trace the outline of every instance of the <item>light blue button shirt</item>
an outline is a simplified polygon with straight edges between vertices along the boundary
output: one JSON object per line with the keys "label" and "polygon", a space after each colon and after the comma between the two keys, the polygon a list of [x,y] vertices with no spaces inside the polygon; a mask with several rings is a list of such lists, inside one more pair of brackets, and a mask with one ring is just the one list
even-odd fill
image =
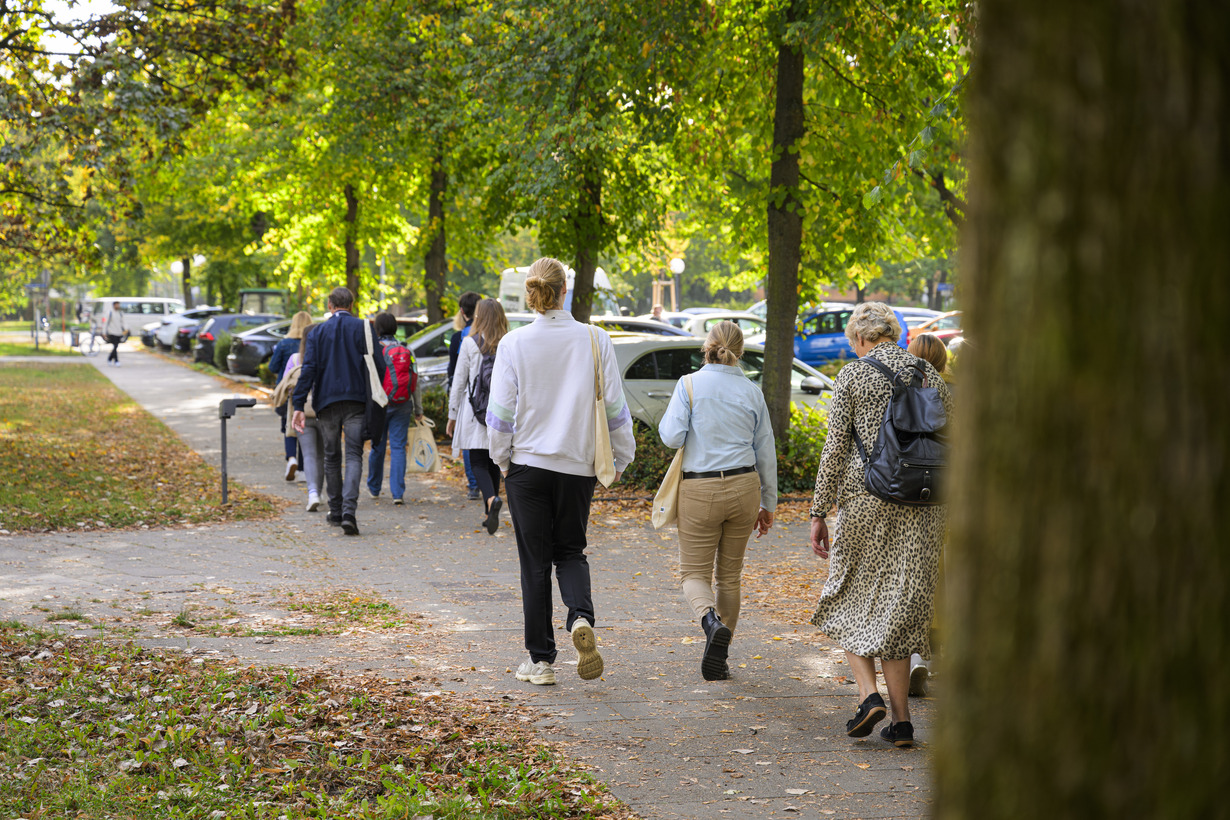
{"label": "light blue button shirt", "polygon": [[686,472],[707,472],[755,466],[761,480],[761,506],[771,512],[775,510],[777,495],[776,456],[773,436],[767,406],[760,388],[748,379],[740,367],[715,364],[707,364],[692,376],[693,396],[691,407],[684,380],[679,380],[667,409],[659,424],[659,435],[666,446],[673,448],[684,447],[682,469]]}

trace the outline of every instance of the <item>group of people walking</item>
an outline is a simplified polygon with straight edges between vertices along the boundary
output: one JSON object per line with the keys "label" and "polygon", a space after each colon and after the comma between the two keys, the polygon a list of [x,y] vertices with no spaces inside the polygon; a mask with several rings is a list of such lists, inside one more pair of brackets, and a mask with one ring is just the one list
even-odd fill
{"label": "group of people walking", "polygon": [[[516,679],[542,685],[556,683],[552,572],[567,612],[565,625],[577,653],[579,677],[593,680],[605,670],[593,628],[598,624],[586,551],[589,512],[604,457],[616,482],[635,456],[632,423],[610,337],[563,310],[567,289],[564,265],[544,257],[531,264],[525,283],[528,306],[538,314],[532,323],[510,332],[502,307],[493,299],[462,298],[447,426],[456,452],[466,456],[484,506],[484,525],[494,534],[505,501],[512,517],[519,559],[526,658],[516,669]],[[810,546],[830,567],[812,622],[843,648],[859,689],[859,703],[846,728],[851,737],[865,737],[892,710],[881,737],[899,747],[913,744],[908,698],[912,655],[920,662],[930,657],[930,635],[945,526],[945,507],[898,505],[869,492],[856,442],[874,442],[895,390],[890,373],[921,372],[950,418],[953,398],[941,374],[947,353],[925,340],[908,352],[897,346],[902,329],[888,305],[864,302],[853,311],[845,332],[859,359],[841,369],[829,407],[829,430],[819,463],[811,510]],[[742,570],[750,538],[765,535],[773,525],[777,501],[776,448],[764,394],[742,371],[743,337],[738,325],[723,321],[712,329],[702,347],[705,365],[678,383],[657,429],[665,446],[683,449],[677,503],[681,591],[705,639],[699,673],[710,682],[731,678],[727,655],[739,621]],[[298,352],[286,358],[285,377],[295,376],[288,432],[296,432],[309,482],[309,510],[319,503],[319,474],[323,467],[330,519],[354,535],[365,411],[369,397],[366,355],[376,378],[385,376],[386,360],[365,352],[389,346],[394,328],[377,315],[375,327],[349,314],[353,297],[341,287],[329,296],[330,320],[301,332]],[[423,414],[417,395],[409,406],[388,413],[388,429],[370,463],[382,464],[385,439],[393,443],[393,473],[405,458],[405,430],[409,420]],[[874,659],[879,658],[889,696],[887,705],[878,689]],[[404,480],[390,476],[395,503],[403,495]],[[836,506],[836,528],[831,535],[825,517]],[[345,437],[345,476],[340,475],[342,433]],[[301,457],[287,446],[287,461]]]}

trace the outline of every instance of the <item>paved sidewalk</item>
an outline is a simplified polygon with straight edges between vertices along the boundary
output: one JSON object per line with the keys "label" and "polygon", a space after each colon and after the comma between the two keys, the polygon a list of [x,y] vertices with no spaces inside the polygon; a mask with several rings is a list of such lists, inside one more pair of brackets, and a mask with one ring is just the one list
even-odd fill
{"label": "paved sidewalk", "polygon": [[[243,617],[259,617],[278,592],[331,587],[374,590],[407,612],[422,612],[432,627],[418,634],[348,634],[307,638],[190,638],[191,649],[280,664],[321,665],[421,678],[425,686],[505,695],[540,709],[542,733],[562,744],[645,818],[912,817],[927,815],[930,793],[927,749],[895,750],[876,736],[856,741],[844,736],[844,725],[856,705],[856,692],[838,650],[807,624],[787,623],[763,595],[747,601],[732,650],[733,682],[705,683],[698,673],[703,637],[687,611],[675,579],[675,539],[598,503],[593,510],[589,549],[606,675],[598,681],[580,681],[558,602],[559,684],[550,688],[518,683],[510,672],[523,657],[516,550],[507,515],[494,538],[478,528],[481,508],[440,477],[409,477],[405,507],[362,494],[358,513],[363,536],[349,539],[303,508],[303,484],[282,481],[283,458],[277,417],[267,405],[242,410],[227,424],[231,478],[295,503],[275,521],[144,531],[0,538],[0,618],[44,619],[32,606],[76,607],[93,617],[130,610],[134,602],[169,613],[187,606],[238,606]],[[97,367],[213,463],[219,458],[218,401],[234,394],[217,380],[143,353],[126,353],[122,368]],[[748,574],[792,568],[817,575],[813,595],[824,578],[807,547],[804,526],[779,526],[749,550]],[[934,701],[913,699],[915,729],[924,741],[933,735]],[[185,646],[185,639],[162,638],[152,644]]]}

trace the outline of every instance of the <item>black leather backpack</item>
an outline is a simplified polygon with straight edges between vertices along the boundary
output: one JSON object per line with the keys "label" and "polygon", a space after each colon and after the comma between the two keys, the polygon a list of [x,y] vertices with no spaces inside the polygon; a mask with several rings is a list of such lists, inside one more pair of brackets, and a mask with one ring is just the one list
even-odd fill
{"label": "black leather backpack", "polygon": [[904,377],[869,355],[860,359],[881,371],[890,381],[893,391],[873,449],[869,455],[855,430],[854,437],[864,468],[866,489],[873,495],[888,502],[909,506],[933,506],[944,502],[943,485],[948,452],[946,428],[947,417],[937,389],[928,385],[925,369],[920,359],[904,371]]}

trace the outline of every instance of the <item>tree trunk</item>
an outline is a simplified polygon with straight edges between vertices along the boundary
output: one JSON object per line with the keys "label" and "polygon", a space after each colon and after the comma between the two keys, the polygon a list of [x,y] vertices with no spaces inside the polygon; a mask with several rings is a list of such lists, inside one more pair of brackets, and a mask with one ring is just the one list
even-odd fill
{"label": "tree trunk", "polygon": [[970,211],[962,256],[967,335],[976,345],[960,362],[948,579],[946,711],[937,729],[937,818],[1224,817],[1230,722],[1230,593],[1225,511],[1230,494],[1230,426],[1227,422],[1226,316],[1230,316],[1230,107],[1229,6],[1204,0],[1098,3],[1038,2],[980,5],[978,58],[970,103]]}
{"label": "tree trunk", "polygon": [[359,294],[359,254],[357,240],[357,224],[359,203],[355,189],[351,183],[346,183],[344,192],[347,208],[345,218],[345,264],[346,286],[354,296],[357,303]]}
{"label": "tree trunk", "polygon": [[182,291],[185,308],[192,308],[194,305],[191,292],[191,268],[192,258],[189,254],[181,259]]}
{"label": "tree trunk", "polygon": [[429,224],[428,229],[431,239],[425,259],[425,286],[427,314],[430,322],[437,322],[447,318],[443,306],[447,275],[447,267],[444,199],[447,187],[447,178],[442,147],[438,147],[432,162],[429,201]]}
{"label": "tree trunk", "polygon": [[576,221],[578,244],[574,265],[575,277],[572,289],[573,295],[571,309],[573,317],[579,322],[588,323],[591,317],[594,292],[594,277],[601,245],[601,177],[591,168],[586,174],[580,193],[578,216]]}
{"label": "tree trunk", "polygon": [[[768,240],[768,268],[766,280],[767,320],[765,351],[765,366],[762,385],[775,437],[784,436],[790,421],[791,374],[798,305],[798,272],[801,256],[802,230],[802,206],[797,196],[799,177],[798,155],[790,150],[805,133],[803,98],[804,76],[804,57],[802,49],[781,44],[778,53],[775,113],[769,202],[767,214]],[[793,23],[799,18],[799,1],[794,0],[786,10],[786,24]]]}

